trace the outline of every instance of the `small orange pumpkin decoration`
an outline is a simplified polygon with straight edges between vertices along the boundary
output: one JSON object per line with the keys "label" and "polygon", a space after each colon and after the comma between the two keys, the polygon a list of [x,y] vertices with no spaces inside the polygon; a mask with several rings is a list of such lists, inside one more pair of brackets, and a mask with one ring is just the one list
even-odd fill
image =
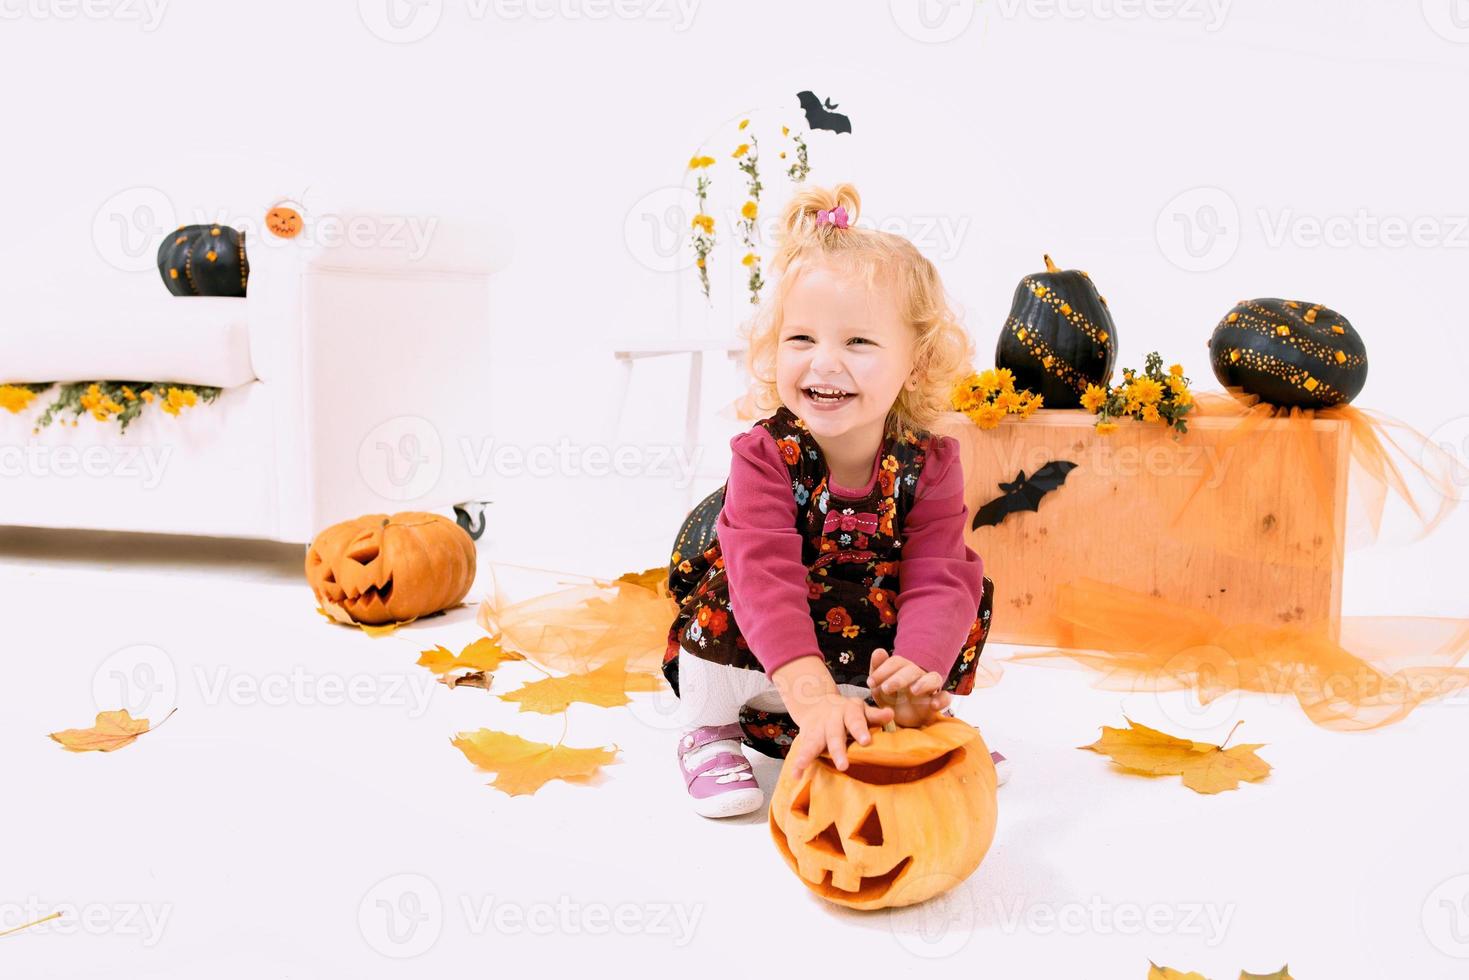
{"label": "small orange pumpkin decoration", "polygon": [[319,603],[341,607],[354,622],[370,625],[405,622],[458,604],[470,590],[476,571],[476,550],[472,538],[453,520],[429,512],[401,512],[393,515],[373,514],[336,524],[320,532],[309,547],[305,561],[305,575]]}
{"label": "small orange pumpkin decoration", "polygon": [[870,745],[849,744],[847,771],[839,771],[825,753],[797,781],[783,768],[769,808],[769,827],[779,851],[804,884],[822,898],[851,908],[876,909],[916,904],[956,886],[977,868],[992,842],[997,818],[996,775],[989,751],[975,727],[947,716],[923,728],[873,729]]}
{"label": "small orange pumpkin decoration", "polygon": [[293,238],[301,232],[303,225],[301,214],[295,209],[288,206],[281,205],[270,208],[266,215],[266,227],[272,234],[282,238]]}

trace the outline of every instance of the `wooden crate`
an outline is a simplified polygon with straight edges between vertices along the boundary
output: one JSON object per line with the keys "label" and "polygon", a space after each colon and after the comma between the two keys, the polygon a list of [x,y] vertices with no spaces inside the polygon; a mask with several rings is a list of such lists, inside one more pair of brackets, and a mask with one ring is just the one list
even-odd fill
{"label": "wooden crate", "polygon": [[[940,423],[935,430],[958,438],[963,449],[970,523],[981,505],[1003,494],[998,485],[1060,458],[1076,463],[1063,485],[1043,497],[1037,511],[1010,514],[1001,524],[968,530],[967,541],[981,557],[996,586],[990,640],[1005,643],[1067,647],[1068,631],[1054,615],[1058,587],[1074,578],[1089,577],[1212,612],[1228,622],[1249,621],[1299,625],[1325,624],[1334,639],[1339,633],[1350,429],[1342,421],[1317,420],[1307,423],[1331,490],[1325,503],[1302,457],[1301,448],[1284,421],[1269,421],[1228,449],[1222,441],[1237,421],[1225,418],[1189,418],[1189,431],[1177,441],[1166,427],[1123,419],[1110,435],[1095,433],[1095,416],[1082,410],[1042,409],[1026,420],[1011,415],[995,429],[983,430],[962,417]],[[1226,519],[1239,529],[1224,548],[1202,531],[1201,516],[1214,523]],[[1202,472],[1207,479],[1178,528],[1168,529]]]}

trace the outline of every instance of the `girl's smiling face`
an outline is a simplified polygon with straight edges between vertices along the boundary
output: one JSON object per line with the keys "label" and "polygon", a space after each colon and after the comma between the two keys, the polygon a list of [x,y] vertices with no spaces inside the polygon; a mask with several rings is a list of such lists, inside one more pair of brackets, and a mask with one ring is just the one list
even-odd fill
{"label": "girl's smiling face", "polygon": [[[915,331],[901,319],[894,290],[880,280],[870,294],[862,280],[824,262],[805,267],[785,294],[776,364],[776,387],[782,403],[803,420],[813,435],[851,443],[855,458],[880,441],[887,416],[914,367]],[[817,400],[811,391],[813,387],[839,390],[846,394],[838,400]]]}

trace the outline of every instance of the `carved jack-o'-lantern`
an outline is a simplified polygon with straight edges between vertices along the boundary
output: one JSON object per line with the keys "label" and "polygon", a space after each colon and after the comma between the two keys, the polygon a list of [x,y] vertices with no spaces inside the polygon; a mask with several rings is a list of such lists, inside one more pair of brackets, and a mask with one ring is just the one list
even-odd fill
{"label": "carved jack-o'-lantern", "polygon": [[874,730],[870,745],[850,744],[848,770],[840,772],[825,753],[798,779],[789,778],[790,768],[783,769],[769,808],[769,826],[779,851],[808,888],[827,900],[852,908],[873,909],[915,904],[956,886],[977,868],[993,839],[997,814],[995,769],[979,731],[959,719],[947,717],[922,729]]}
{"label": "carved jack-o'-lantern", "polygon": [[267,211],[265,222],[267,230],[278,237],[285,238],[294,238],[301,232],[303,225],[303,220],[299,211],[295,208],[286,204],[278,204]]}
{"label": "carved jack-o'-lantern", "polygon": [[468,592],[476,572],[476,552],[473,540],[454,520],[428,512],[401,512],[393,515],[375,514],[340,523],[318,533],[304,559],[307,580],[320,603],[340,606],[354,622],[373,625],[401,622],[436,612],[460,602]]}

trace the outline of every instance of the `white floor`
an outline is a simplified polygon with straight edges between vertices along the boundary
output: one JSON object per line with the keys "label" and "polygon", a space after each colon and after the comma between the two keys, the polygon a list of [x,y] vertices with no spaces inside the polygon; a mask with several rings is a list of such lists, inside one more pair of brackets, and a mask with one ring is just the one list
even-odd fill
{"label": "white floor", "polygon": [[[804,892],[773,850],[762,813],[717,823],[687,813],[665,707],[647,694],[631,710],[573,706],[565,723],[568,745],[618,744],[623,754],[597,786],[551,783],[531,798],[502,795],[449,744],[454,732],[488,726],[555,742],[563,719],[520,713],[478,690],[447,691],[414,664],[419,651],[438,642],[455,649],[480,635],[470,606],[375,639],[321,619],[302,580],[298,547],[0,528],[0,604],[7,639],[0,709],[4,770],[0,929],[63,909],[68,917],[0,939],[0,976],[23,978],[326,978],[526,976],[578,965],[586,974],[744,976],[758,968],[796,977],[851,967],[870,977],[930,968],[986,977],[1145,978],[1150,960],[1219,979],[1289,967],[1299,980],[1469,976],[1469,790],[1465,787],[1466,702],[1430,706],[1393,728],[1354,736],[1315,729],[1294,706],[1251,697],[1201,711],[1185,696],[1097,691],[1086,673],[1017,664],[958,710],[1014,761],[1014,779],[1001,790],[997,843],[965,887],[915,911],[857,914],[828,906]],[[1266,782],[1214,797],[1112,771],[1106,758],[1076,749],[1123,716],[1215,741],[1243,717],[1236,741],[1259,742],[1275,770]],[[532,535],[493,514],[480,554],[517,598],[557,588],[556,580],[509,563],[611,575],[660,563],[670,534],[659,531],[598,547],[585,540],[532,547]],[[45,734],[80,725],[126,698],[155,721],[173,704],[179,711],[164,727],[116,753],[67,754]],[[756,756],[761,785],[772,786],[778,765]]]}

